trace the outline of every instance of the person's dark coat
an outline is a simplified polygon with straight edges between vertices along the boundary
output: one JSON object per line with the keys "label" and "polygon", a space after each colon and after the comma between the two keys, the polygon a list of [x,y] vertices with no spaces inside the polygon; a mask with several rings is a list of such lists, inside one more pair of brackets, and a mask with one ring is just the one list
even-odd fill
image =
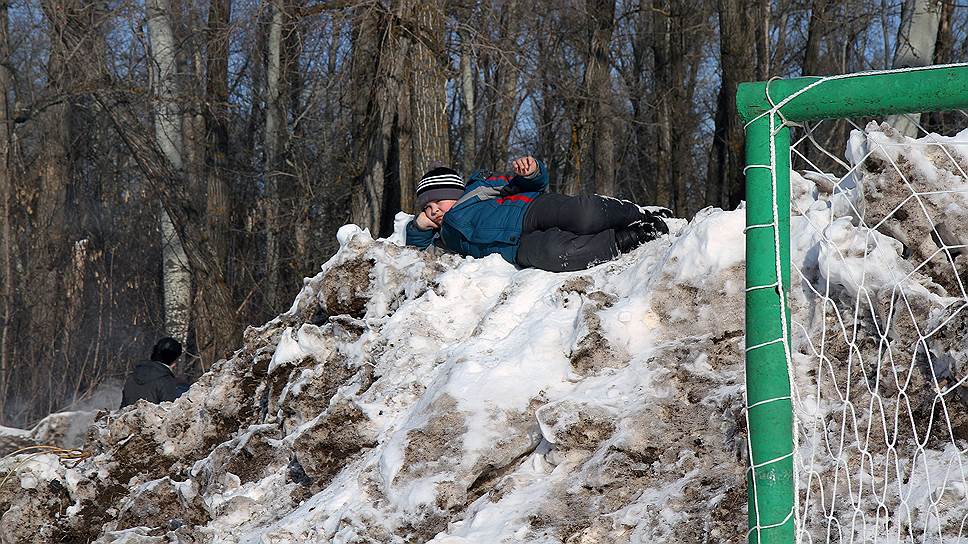
{"label": "person's dark coat", "polygon": [[156,404],[162,402],[175,400],[179,395],[177,381],[171,368],[166,364],[156,361],[142,361],[137,364],[123,386],[121,408],[135,403],[138,399],[144,399]]}

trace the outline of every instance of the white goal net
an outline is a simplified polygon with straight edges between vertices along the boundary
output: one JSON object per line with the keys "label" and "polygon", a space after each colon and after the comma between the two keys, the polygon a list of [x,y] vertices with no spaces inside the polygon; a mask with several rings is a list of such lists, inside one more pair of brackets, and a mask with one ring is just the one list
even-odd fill
{"label": "white goal net", "polygon": [[866,120],[830,120],[794,128],[791,143],[791,242],[792,280],[790,302],[792,316],[791,341],[797,489],[797,542],[868,543],[893,542],[968,543],[968,242],[968,116],[963,111],[906,116],[903,120],[918,133],[907,137],[885,122]]}

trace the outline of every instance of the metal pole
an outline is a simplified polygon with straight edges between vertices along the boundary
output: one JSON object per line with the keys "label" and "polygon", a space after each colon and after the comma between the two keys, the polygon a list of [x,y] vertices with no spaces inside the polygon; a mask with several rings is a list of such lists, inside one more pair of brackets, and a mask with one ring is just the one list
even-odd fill
{"label": "metal pole", "polygon": [[749,506],[749,542],[755,544],[792,543],[794,538],[793,422],[787,351],[788,339],[783,324],[789,322],[789,310],[785,304],[790,282],[789,234],[790,222],[790,131],[774,114],[774,130],[771,134],[770,116],[761,117],[746,127],[747,189],[746,282],[749,289],[746,296],[746,341],[747,411],[751,467],[747,471]]}
{"label": "metal pole", "polygon": [[[891,114],[962,109],[968,108],[968,65],[929,67],[907,71],[892,71],[859,73],[829,78],[798,95],[782,106],[782,114],[785,119],[796,122],[820,119],[887,115]],[[818,82],[822,78],[797,78],[793,79],[740,84],[737,93],[738,114],[746,123],[769,110],[775,105]]]}

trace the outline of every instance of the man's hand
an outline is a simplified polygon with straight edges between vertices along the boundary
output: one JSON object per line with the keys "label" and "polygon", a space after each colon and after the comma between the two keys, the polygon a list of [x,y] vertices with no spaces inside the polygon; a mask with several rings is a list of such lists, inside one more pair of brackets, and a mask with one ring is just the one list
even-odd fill
{"label": "man's hand", "polygon": [[531,155],[514,160],[512,163],[513,172],[517,175],[527,177],[533,175],[538,169],[537,161]]}
{"label": "man's hand", "polygon": [[426,214],[423,210],[419,215],[416,216],[415,221],[417,228],[421,230],[428,230],[438,228],[438,225],[433,222]]}

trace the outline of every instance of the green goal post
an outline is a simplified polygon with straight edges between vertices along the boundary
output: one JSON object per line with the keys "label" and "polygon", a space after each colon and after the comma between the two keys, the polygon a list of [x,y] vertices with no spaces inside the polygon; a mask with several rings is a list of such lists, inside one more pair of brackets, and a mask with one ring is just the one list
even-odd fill
{"label": "green goal post", "polygon": [[794,543],[797,493],[794,469],[794,428],[791,387],[790,316],[788,301],[790,282],[790,125],[808,121],[963,109],[968,108],[968,64],[963,64],[848,74],[821,78],[801,78],[740,84],[735,101],[746,132],[746,383],[749,459],[747,475],[749,524],[748,542],[757,544]]}

